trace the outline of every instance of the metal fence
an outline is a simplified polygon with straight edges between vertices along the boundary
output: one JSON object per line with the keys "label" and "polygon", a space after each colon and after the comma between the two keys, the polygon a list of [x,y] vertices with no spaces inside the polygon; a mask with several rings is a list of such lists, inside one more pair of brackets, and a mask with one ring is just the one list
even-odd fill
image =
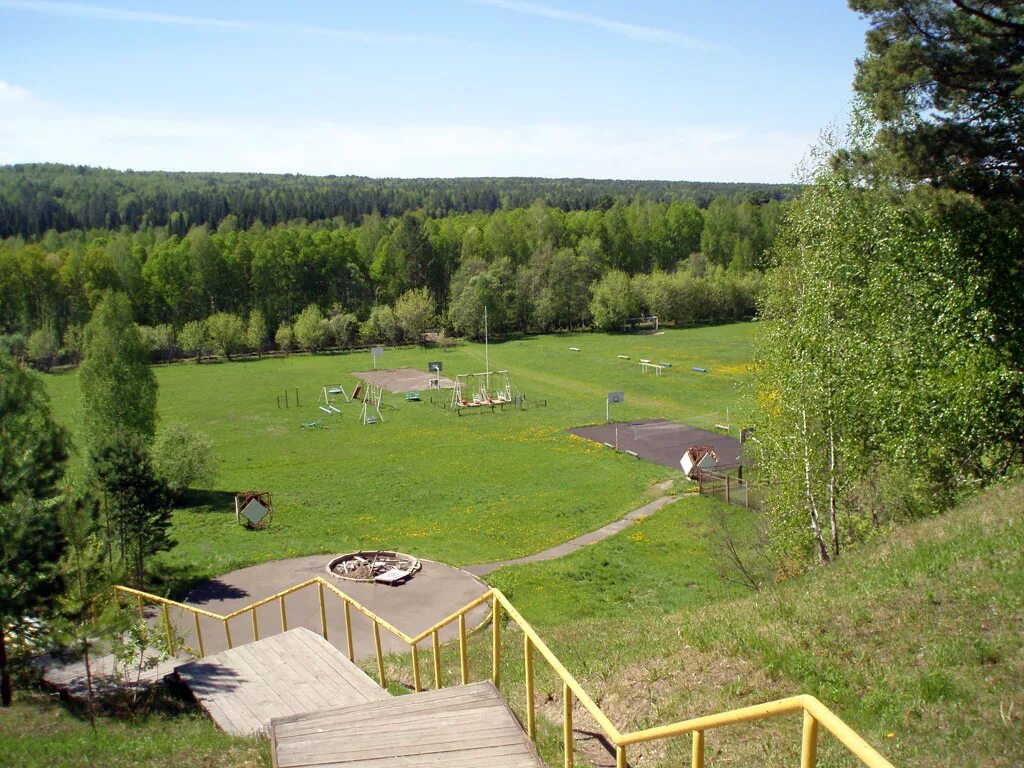
{"label": "metal fence", "polygon": [[698,478],[699,491],[701,495],[713,497],[730,504],[757,511],[762,511],[764,497],[763,488],[760,484],[749,481],[737,476],[730,475],[727,471],[701,469]]}

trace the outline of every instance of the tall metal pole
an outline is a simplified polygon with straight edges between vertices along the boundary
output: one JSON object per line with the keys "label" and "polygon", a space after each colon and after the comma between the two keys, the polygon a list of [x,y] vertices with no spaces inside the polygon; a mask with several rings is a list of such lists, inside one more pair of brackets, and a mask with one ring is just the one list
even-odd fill
{"label": "tall metal pole", "polygon": [[489,357],[489,353],[488,349],[489,345],[488,330],[488,319],[487,308],[485,304],[484,311],[485,337],[485,383],[486,397],[490,399],[489,374],[490,376]]}

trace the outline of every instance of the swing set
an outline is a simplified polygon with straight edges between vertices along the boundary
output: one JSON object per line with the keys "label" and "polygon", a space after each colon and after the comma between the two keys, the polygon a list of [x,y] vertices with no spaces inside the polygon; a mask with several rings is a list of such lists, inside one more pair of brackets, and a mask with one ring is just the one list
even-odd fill
{"label": "swing set", "polygon": [[512,382],[508,370],[466,374],[457,374],[451,400],[451,407],[454,409],[511,404],[515,402],[518,390]]}
{"label": "swing set", "polygon": [[362,403],[359,419],[363,425],[383,423],[384,419],[380,409],[384,393],[384,388],[370,381],[360,380],[354,389],[351,399]]}

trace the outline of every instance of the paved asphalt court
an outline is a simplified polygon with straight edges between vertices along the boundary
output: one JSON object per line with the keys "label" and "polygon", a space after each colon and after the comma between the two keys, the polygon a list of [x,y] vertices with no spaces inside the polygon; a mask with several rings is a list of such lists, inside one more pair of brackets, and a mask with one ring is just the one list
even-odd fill
{"label": "paved asphalt court", "polygon": [[742,445],[740,441],[725,435],[695,428],[665,420],[647,420],[627,423],[609,424],[569,429],[570,433],[598,443],[606,443],[613,446],[617,445],[619,451],[633,450],[640,458],[681,471],[680,459],[691,446],[712,446],[722,466],[733,466],[740,463]]}

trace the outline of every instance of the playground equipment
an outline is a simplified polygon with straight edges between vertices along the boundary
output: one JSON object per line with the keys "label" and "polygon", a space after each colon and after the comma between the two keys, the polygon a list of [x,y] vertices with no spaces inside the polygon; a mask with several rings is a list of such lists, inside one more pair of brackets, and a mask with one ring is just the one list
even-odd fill
{"label": "playground equipment", "polygon": [[335,412],[340,413],[340,410],[333,406],[332,398],[340,395],[345,398],[345,402],[351,402],[350,398],[342,385],[337,384],[335,385],[325,385],[318,400],[318,404],[322,402],[323,405]]}
{"label": "playground equipment", "polygon": [[659,377],[666,366],[661,363],[657,363],[647,359],[643,359],[638,362],[642,373],[654,372]]}
{"label": "playground equipment", "polygon": [[236,522],[251,528],[260,529],[268,527],[272,519],[273,513],[272,497],[270,492],[251,491],[234,495]]}
{"label": "playground equipment", "polygon": [[518,391],[513,384],[508,370],[467,374],[457,374],[451,400],[451,407],[456,409],[460,408],[509,404],[514,402]]}
{"label": "playground equipment", "polygon": [[381,413],[380,407],[385,389],[367,380],[360,380],[353,391],[352,400],[360,400],[362,404],[359,420],[364,425],[380,423],[384,423],[384,419]]}

